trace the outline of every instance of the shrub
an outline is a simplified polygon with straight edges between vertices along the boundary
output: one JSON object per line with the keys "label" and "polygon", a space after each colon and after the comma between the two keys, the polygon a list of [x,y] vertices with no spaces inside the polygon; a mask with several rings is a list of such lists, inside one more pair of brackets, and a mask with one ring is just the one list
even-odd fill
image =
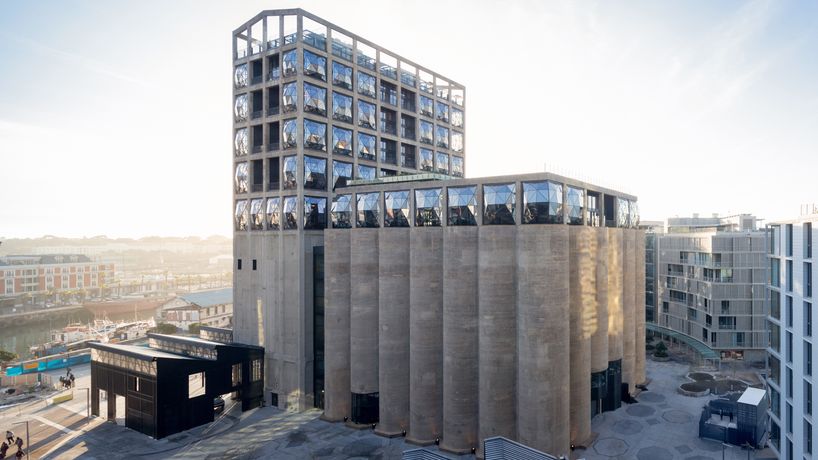
{"label": "shrub", "polygon": [[663,341],[661,341],[656,345],[655,349],[654,356],[657,357],[663,358],[668,356],[667,352],[667,348]]}

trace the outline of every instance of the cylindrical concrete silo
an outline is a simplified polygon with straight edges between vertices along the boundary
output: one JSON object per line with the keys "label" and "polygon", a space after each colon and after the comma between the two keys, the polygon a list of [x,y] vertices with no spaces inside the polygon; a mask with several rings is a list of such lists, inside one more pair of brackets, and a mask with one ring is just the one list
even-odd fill
{"label": "cylindrical concrete silo", "polygon": [[608,254],[608,233],[606,228],[594,228],[597,243],[596,260],[596,313],[592,322],[593,326],[593,332],[591,338],[591,372],[597,372],[605,371],[608,366],[608,301],[607,297],[608,291],[608,272],[607,268]]}
{"label": "cylindrical concrete silo", "polygon": [[409,429],[409,353],[410,255],[409,236],[410,228],[384,228],[379,231],[379,261],[380,269],[378,286],[379,306],[378,318],[379,362],[379,422],[376,429],[376,433],[387,436],[396,436]]}
{"label": "cylindrical concrete silo", "polygon": [[569,294],[568,225],[519,225],[518,230],[517,253],[518,312],[517,335],[518,366],[517,371],[517,419],[518,441],[539,450],[557,455],[568,455],[570,446],[569,414],[570,386],[569,319]]}
{"label": "cylindrical concrete silo", "polygon": [[423,445],[430,444],[442,435],[442,375],[443,371],[442,340],[443,263],[442,258],[443,235],[442,228],[428,227],[415,227],[410,230],[411,237],[410,258],[410,428],[407,435],[407,441]]}
{"label": "cylindrical concrete silo", "polygon": [[482,440],[496,436],[516,439],[516,379],[517,375],[516,358],[517,337],[516,268],[516,244],[517,230],[516,226],[489,225],[480,227],[479,240],[478,305],[479,311],[479,439],[482,447]]}
{"label": "cylindrical concrete silo", "polygon": [[646,250],[645,245],[645,230],[638,230],[636,233],[636,277],[635,281],[636,303],[636,321],[635,370],[634,385],[644,383],[646,379],[645,370],[645,361],[646,357],[645,342],[645,316],[646,300],[645,285],[646,267],[645,254]]}
{"label": "cylindrical concrete silo", "polygon": [[570,327],[569,337],[570,349],[570,438],[572,443],[580,444],[589,438],[591,434],[590,412],[591,392],[591,335],[593,331],[592,320],[596,313],[596,234],[592,228],[581,226],[569,226]]}
{"label": "cylindrical concrete silo", "polygon": [[635,354],[636,308],[636,287],[635,283],[636,273],[636,229],[622,229],[624,245],[623,256],[623,292],[624,296],[623,307],[623,362],[622,377],[623,383],[627,383],[632,393],[634,389]]}
{"label": "cylindrical concrete silo", "polygon": [[378,404],[378,364],[379,359],[378,328],[378,266],[379,260],[378,229],[370,228],[350,230],[350,280],[351,284],[350,295],[350,387],[352,403],[351,419],[352,423],[368,424],[377,422],[379,413]]}
{"label": "cylindrical concrete silo", "polygon": [[326,230],[324,234],[325,246],[325,404],[323,418],[330,421],[340,421],[351,415],[350,400],[350,252],[350,229]]}
{"label": "cylindrical concrete silo", "polygon": [[453,226],[444,228],[443,261],[443,434],[440,444],[442,450],[461,454],[470,453],[472,448],[478,448],[478,301],[478,226]]}

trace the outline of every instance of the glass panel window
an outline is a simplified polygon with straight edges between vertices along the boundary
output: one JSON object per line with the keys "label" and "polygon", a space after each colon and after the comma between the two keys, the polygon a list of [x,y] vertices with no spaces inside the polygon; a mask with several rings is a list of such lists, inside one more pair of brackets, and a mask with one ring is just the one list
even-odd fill
{"label": "glass panel window", "polygon": [[352,156],[352,130],[336,127],[332,127],[333,137],[333,153],[338,154]]}
{"label": "glass panel window", "polygon": [[433,144],[434,124],[421,120],[419,123],[419,136],[418,140],[422,143],[429,144]]}
{"label": "glass panel window", "polygon": [[442,193],[440,188],[435,189],[415,190],[415,226],[441,226]]}
{"label": "glass panel window", "polygon": [[451,156],[451,175],[457,177],[464,177],[464,171],[463,158],[455,156]]}
{"label": "glass panel window", "polygon": [[812,318],[811,303],[807,302],[803,302],[803,308],[804,324],[803,323],[804,330],[804,336],[808,337],[812,336]]}
{"label": "glass panel window", "polygon": [[282,148],[284,149],[297,148],[297,119],[290,119],[284,121],[282,125]]}
{"label": "glass panel window", "polygon": [[297,207],[298,199],[294,196],[289,197],[285,197],[283,204],[283,217],[282,228],[285,230],[298,229],[297,211]]}
{"label": "glass panel window", "polygon": [[424,171],[434,172],[434,153],[432,150],[421,148],[420,151],[420,162],[419,169]]}
{"label": "glass panel window", "polygon": [[242,156],[247,155],[248,151],[248,128],[242,128],[235,131],[234,146],[236,156]]}
{"label": "glass panel window", "polygon": [[344,195],[336,195],[333,199],[331,212],[332,228],[351,228],[352,210],[351,194],[346,194]]}
{"label": "glass panel window", "polygon": [[617,227],[630,227],[630,217],[629,200],[621,198],[617,198]]}
{"label": "glass panel window", "polygon": [[384,227],[409,227],[409,191],[388,191],[384,193]]}
{"label": "glass panel window", "polygon": [[454,104],[459,106],[463,106],[464,100],[464,89],[452,88],[451,95],[451,99]]}
{"label": "glass panel window", "polygon": [[326,166],[327,160],[320,158],[305,156],[304,159],[304,188],[311,189],[326,190]]}
{"label": "glass panel window", "polygon": [[263,203],[264,199],[253,199],[250,204],[250,228],[253,230],[263,230],[264,228],[265,219]]}
{"label": "glass panel window", "polygon": [[442,148],[449,148],[449,131],[447,128],[440,126],[436,126],[436,131],[435,135],[436,143],[435,145]]}
{"label": "glass panel window", "polygon": [[405,168],[415,169],[416,167],[415,145],[404,144],[400,144],[401,166]]}
{"label": "glass panel window", "polygon": [[803,265],[803,270],[804,270],[803,274],[804,294],[805,297],[812,297],[812,282],[813,278],[812,273],[812,262],[805,262]]}
{"label": "glass panel window", "polygon": [[297,59],[296,50],[291,50],[284,53],[282,58],[282,62],[283,74],[284,77],[295,76],[297,72]]}
{"label": "glass panel window", "polygon": [[630,223],[631,227],[637,227],[640,221],[640,217],[638,203],[637,201],[630,201],[629,204]]}
{"label": "glass panel window", "polygon": [[563,203],[562,184],[549,181],[541,182],[523,182],[523,197],[524,201],[523,214],[523,224],[563,223]]}
{"label": "glass panel window", "polygon": [[566,186],[566,211],[568,223],[574,225],[580,225],[583,223],[584,205],[584,190],[576,187]]}
{"label": "glass panel window", "polygon": [[465,187],[448,187],[448,225],[453,226],[472,226],[476,225],[476,186],[467,186]]}
{"label": "glass panel window", "polygon": [[237,201],[235,211],[235,230],[242,231],[247,230],[248,222],[248,204],[247,200],[241,200]]}
{"label": "glass panel window", "polygon": [[514,218],[516,195],[516,183],[508,183],[510,184],[488,185],[483,185],[484,208],[483,225],[515,225],[515,216]]}
{"label": "glass panel window", "polygon": [[387,54],[382,52],[380,56],[380,61],[381,61],[379,66],[380,72],[383,75],[393,79],[397,79],[397,59]]}
{"label": "glass panel window", "polygon": [[451,122],[452,126],[459,127],[463,127],[464,123],[464,120],[463,111],[456,109],[453,108],[452,111]]}
{"label": "glass panel window", "polygon": [[248,189],[248,164],[245,162],[236,165],[234,180],[235,190],[236,193],[247,193]]}
{"label": "glass panel window", "polygon": [[376,105],[362,101],[358,101],[358,126],[371,129],[377,129],[376,120]]}
{"label": "glass panel window", "polygon": [[332,119],[349,123],[353,123],[353,112],[352,114],[353,101],[352,97],[344,95],[339,93],[333,92],[333,112]]}
{"label": "glass panel window", "polygon": [[376,177],[376,168],[374,167],[363,165],[358,165],[357,171],[358,175],[358,179],[367,180],[374,180]]}
{"label": "glass panel window", "polygon": [[358,72],[357,85],[357,89],[359,94],[367,96],[374,98],[376,97],[376,79],[375,77],[362,72]]}
{"label": "glass panel window", "polygon": [[451,132],[451,150],[458,152],[463,152],[463,134],[455,131]]}
{"label": "glass panel window", "polygon": [[447,154],[440,152],[436,152],[436,171],[445,174],[449,173],[449,163]]}
{"label": "glass panel window", "polygon": [[326,81],[326,58],[306,50],[304,52],[304,74],[321,80]]}
{"label": "glass panel window", "polygon": [[305,147],[314,150],[326,151],[326,124],[306,119],[304,121],[304,127]]}
{"label": "glass panel window", "polygon": [[[353,176],[353,165],[349,163],[346,163],[333,160],[333,189],[339,185],[345,186],[347,181],[352,180]],[[343,179],[342,183],[338,184],[340,179]]]}
{"label": "glass panel window", "polygon": [[282,91],[282,112],[284,113],[293,112],[297,110],[297,84],[298,83],[294,82],[283,84]]}
{"label": "glass panel window", "polygon": [[245,63],[235,67],[234,72],[234,88],[242,88],[248,85],[249,78],[248,65]]}
{"label": "glass panel window", "polygon": [[376,137],[368,134],[358,133],[358,157],[372,161],[376,161]]}
{"label": "glass panel window", "polygon": [[380,192],[375,192],[371,193],[357,193],[357,226],[360,227],[370,227],[368,228],[380,227]]}
{"label": "glass panel window", "polygon": [[448,123],[449,121],[449,106],[446,104],[436,100],[435,107],[435,119]]}
{"label": "glass panel window", "polygon": [[280,198],[276,197],[267,199],[267,207],[266,211],[267,225],[268,229],[275,230],[280,230]]}
{"label": "glass panel window", "polygon": [[394,141],[385,139],[381,139],[380,144],[380,157],[382,163],[386,163],[394,165],[398,164],[397,163],[397,143]]}
{"label": "glass panel window", "polygon": [[297,156],[288,156],[284,157],[282,165],[283,165],[283,190],[297,189]]}
{"label": "glass panel window", "polygon": [[304,229],[322,230],[326,228],[326,198],[305,196],[304,201]]}
{"label": "glass panel window", "polygon": [[421,95],[419,99],[420,103],[420,114],[430,117],[434,117],[434,103],[433,99],[425,96]]}
{"label": "glass panel window", "polygon": [[326,109],[326,89],[308,83],[304,83],[304,108],[305,112],[313,113],[325,116],[327,112]]}
{"label": "glass panel window", "polygon": [[353,85],[352,81],[353,71],[351,67],[341,64],[337,62],[332,63],[333,76],[332,81],[333,85],[345,88],[349,90],[353,90]]}
{"label": "glass panel window", "polygon": [[234,104],[234,121],[239,122],[247,121],[248,117],[248,98],[247,94],[243,94],[236,96]]}

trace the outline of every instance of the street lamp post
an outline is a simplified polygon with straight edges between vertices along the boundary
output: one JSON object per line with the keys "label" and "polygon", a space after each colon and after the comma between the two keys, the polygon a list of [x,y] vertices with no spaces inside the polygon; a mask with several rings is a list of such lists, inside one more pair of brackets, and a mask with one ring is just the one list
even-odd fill
{"label": "street lamp post", "polygon": [[27,420],[24,422],[20,422],[13,424],[15,425],[19,425],[24,423],[26,426],[26,447],[25,451],[26,459],[30,459],[29,455],[30,447],[29,425],[29,421]]}

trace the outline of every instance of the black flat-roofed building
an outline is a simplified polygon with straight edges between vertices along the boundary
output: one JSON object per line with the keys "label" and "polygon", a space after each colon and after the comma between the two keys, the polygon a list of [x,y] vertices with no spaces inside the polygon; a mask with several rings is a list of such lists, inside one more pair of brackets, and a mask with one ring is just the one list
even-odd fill
{"label": "black flat-roofed building", "polygon": [[263,348],[236,344],[224,344],[196,338],[150,334],[149,347],[92,343],[91,388],[91,410],[94,415],[100,416],[100,392],[104,391],[107,397],[106,417],[113,421],[116,417],[116,396],[125,397],[125,426],[157,439],[214,421],[214,398],[232,392],[242,403],[242,411],[257,407],[262,403]]}

